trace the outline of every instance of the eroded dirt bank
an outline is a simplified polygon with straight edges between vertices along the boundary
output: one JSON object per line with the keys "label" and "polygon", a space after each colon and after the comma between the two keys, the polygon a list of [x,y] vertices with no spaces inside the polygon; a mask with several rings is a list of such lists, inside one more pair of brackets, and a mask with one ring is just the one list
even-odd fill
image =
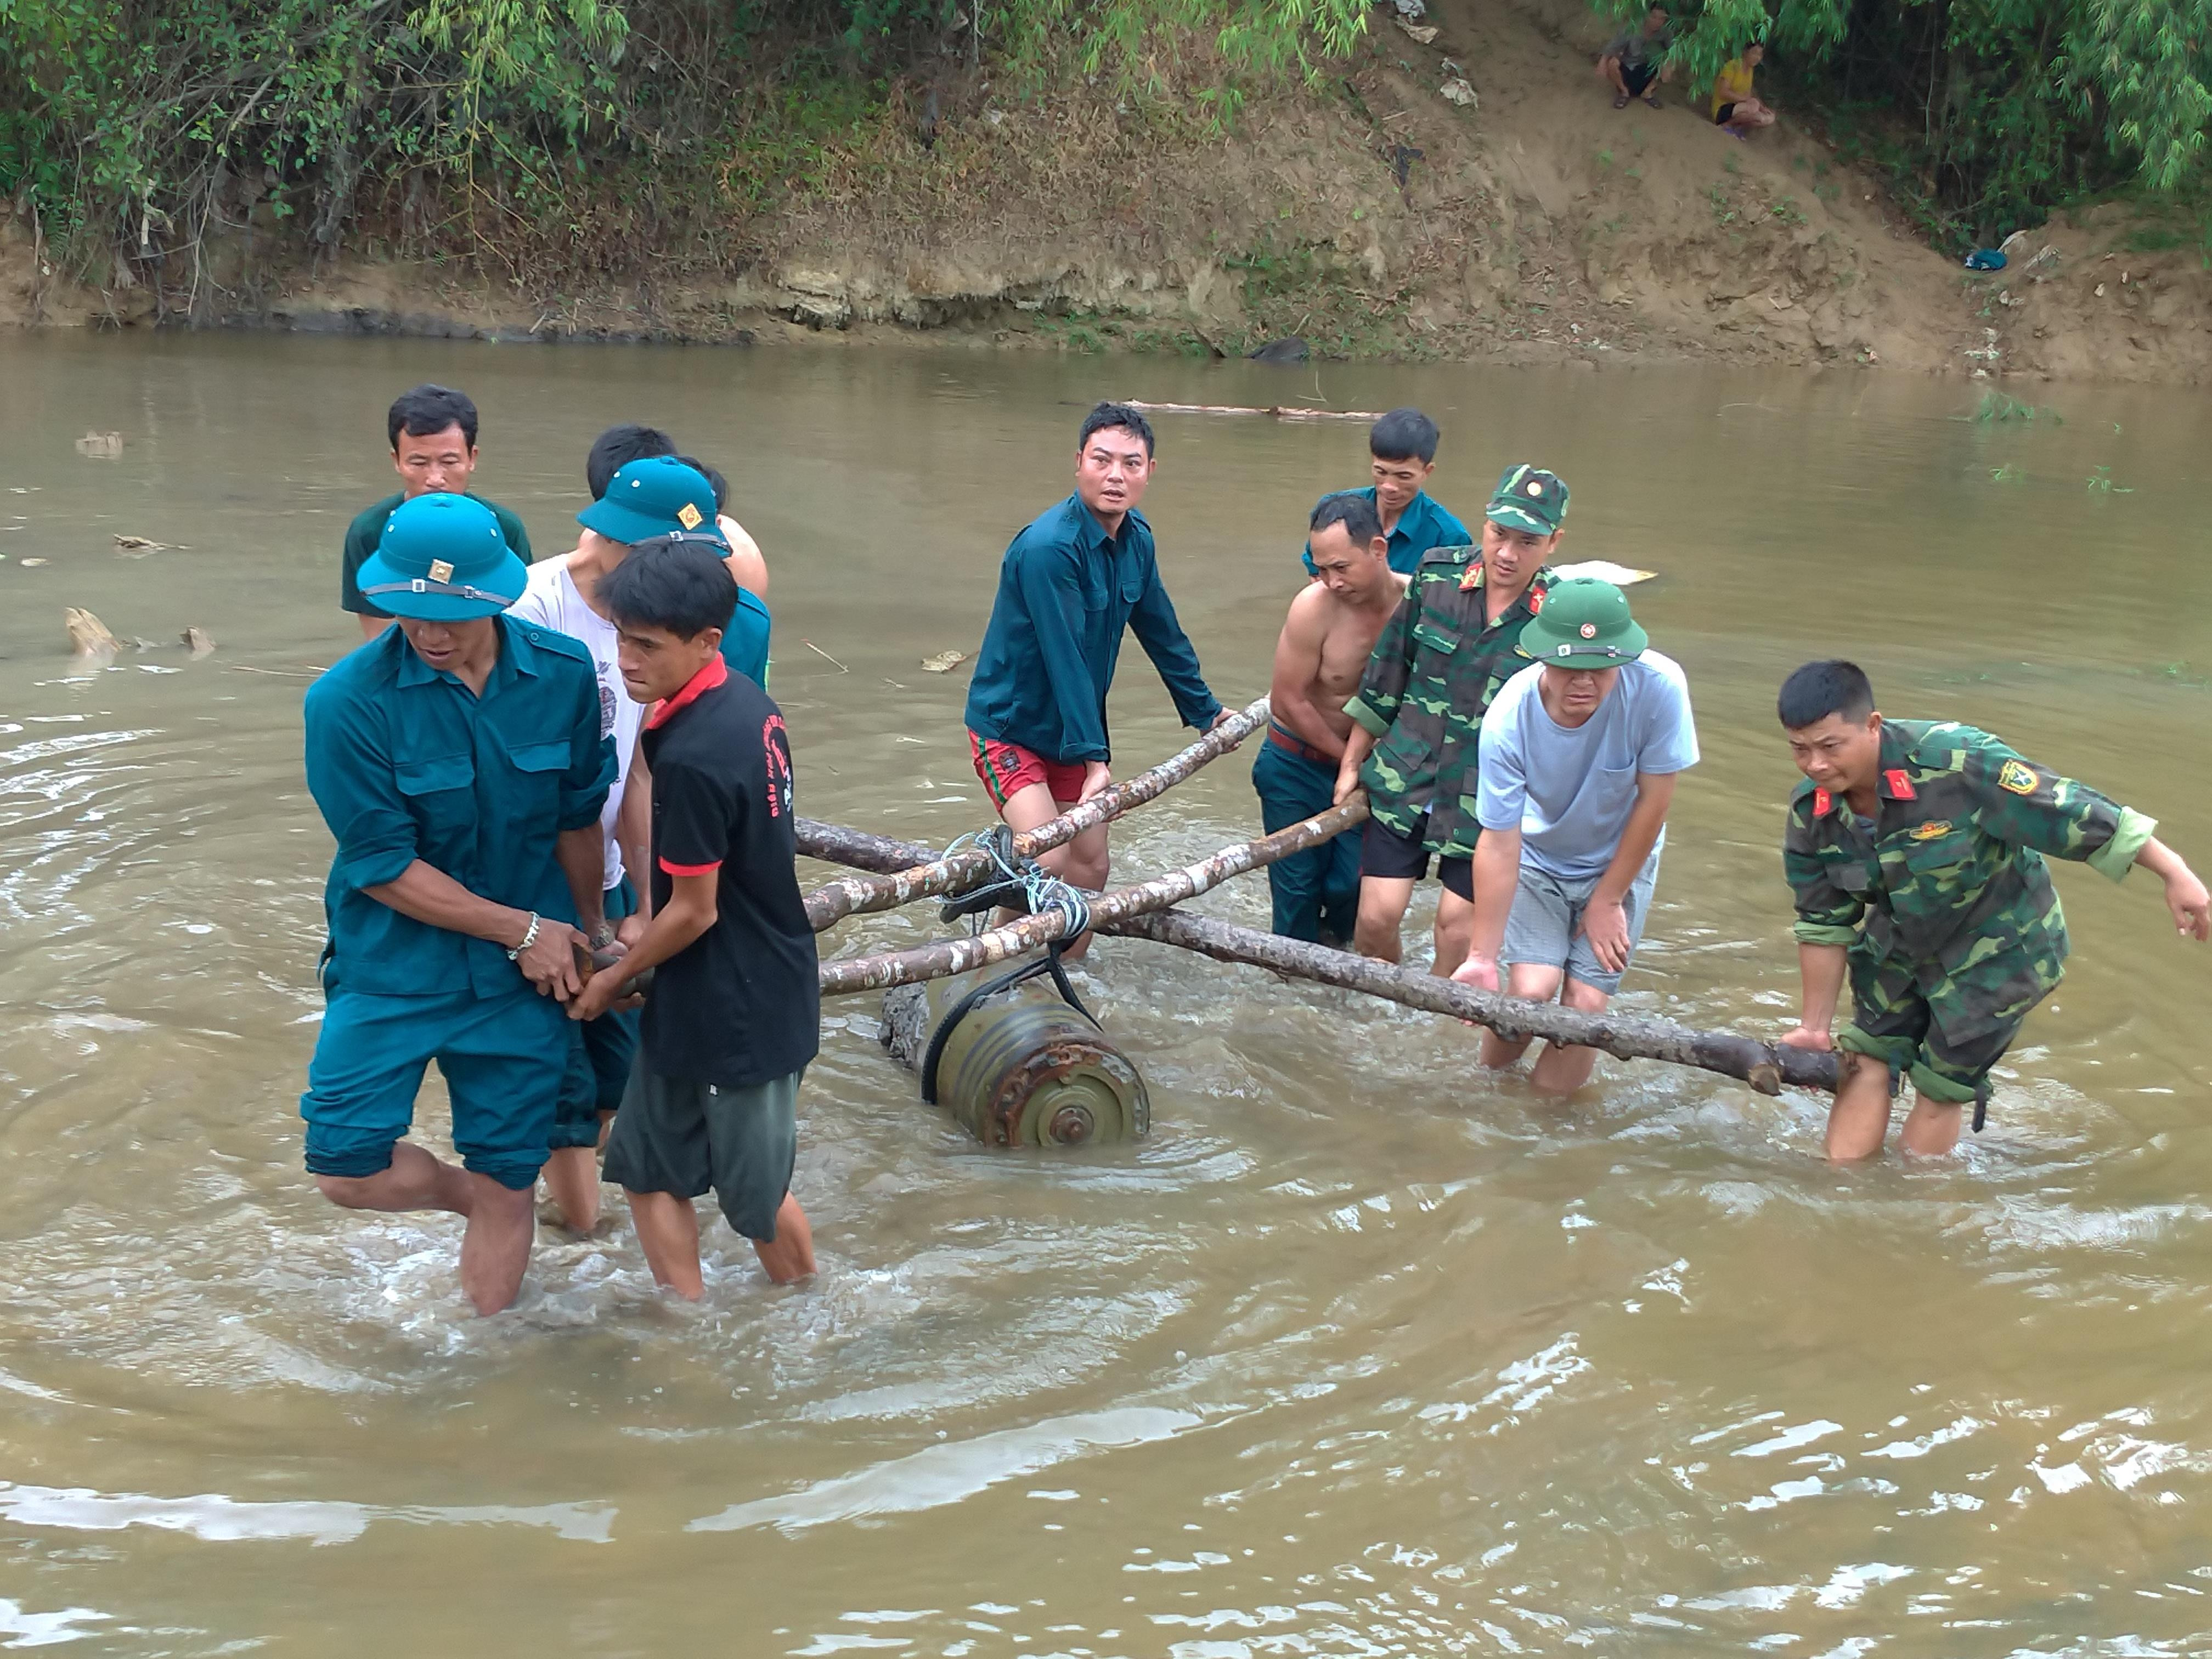
{"label": "eroded dirt bank", "polygon": [[[1419,41],[1378,11],[1373,35],[1340,82],[1250,105],[1228,137],[1159,129],[1091,89],[1028,105],[973,88],[924,148],[797,195],[745,225],[744,257],[715,264],[680,245],[655,248],[618,283],[485,279],[479,261],[422,262],[349,254],[315,265],[243,207],[239,234],[182,272],[117,270],[108,283],[74,287],[53,274],[29,223],[0,224],[0,321],[140,325],[166,313],[233,325],[532,339],[833,340],[928,328],[997,344],[1241,353],[1267,338],[1297,333],[1323,355],[1559,361],[1694,358],[2194,383],[2212,378],[2212,282],[2194,251],[2143,252],[2118,208],[2057,220],[2015,243],[2005,273],[1972,275],[1911,238],[1891,218],[1880,189],[1789,121],[1751,143],[1733,141],[1673,88],[1662,110],[1612,111],[1589,70],[1601,28],[1575,0],[1431,0],[1434,40]],[[1474,89],[1472,106],[1443,95],[1456,78]]]}

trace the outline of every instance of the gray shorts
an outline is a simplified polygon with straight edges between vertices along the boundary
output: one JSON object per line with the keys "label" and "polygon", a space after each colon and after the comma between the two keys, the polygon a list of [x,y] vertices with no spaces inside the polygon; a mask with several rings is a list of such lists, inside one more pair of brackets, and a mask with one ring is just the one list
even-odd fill
{"label": "gray shorts", "polygon": [[[1577,933],[1591,895],[1601,876],[1567,883],[1534,868],[1524,857],[1500,955],[1501,963],[1564,969],[1568,977],[1609,995],[1616,991],[1621,975],[1601,966],[1589,939]],[[1655,848],[1622,902],[1632,955],[1641,939],[1656,883],[1661,849]]]}
{"label": "gray shorts", "polygon": [[804,1070],[765,1084],[734,1090],[655,1074],[641,1055],[629,1079],[606,1149],[603,1176],[631,1192],[665,1193],[691,1200],[712,1189],[731,1228],[749,1239],[768,1243],[775,1238],[775,1217],[787,1194],[796,1159],[795,1100]]}

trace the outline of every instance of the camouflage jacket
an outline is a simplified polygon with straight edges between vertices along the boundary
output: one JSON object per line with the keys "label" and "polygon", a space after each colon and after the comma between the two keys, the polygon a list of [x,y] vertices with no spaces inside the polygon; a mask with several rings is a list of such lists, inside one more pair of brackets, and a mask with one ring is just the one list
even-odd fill
{"label": "camouflage jacket", "polygon": [[2086,862],[2115,881],[2123,878],[2155,828],[2155,821],[2033,763],[1986,732],[1956,722],[1887,722],[1881,735],[1879,812],[1870,836],[1860,829],[1847,803],[1806,780],[1790,800],[1784,860],[1796,910],[1796,935],[1802,943],[1845,945],[1875,960],[1895,958],[1949,975],[2003,954],[2049,952],[2062,960],[2068,949],[2063,917],[2043,855]]}
{"label": "camouflage jacket", "polygon": [[1472,854],[1479,831],[1475,802],[1480,720],[1503,683],[1529,663],[1517,650],[1523,624],[1540,610],[1554,578],[1548,566],[1538,569],[1527,591],[1492,623],[1486,621],[1483,565],[1477,547],[1462,545],[1432,548],[1421,558],[1401,604],[1380,636],[1346,713],[1379,740],[1360,771],[1374,819],[1402,836],[1420,830],[1428,848],[1454,857]]}

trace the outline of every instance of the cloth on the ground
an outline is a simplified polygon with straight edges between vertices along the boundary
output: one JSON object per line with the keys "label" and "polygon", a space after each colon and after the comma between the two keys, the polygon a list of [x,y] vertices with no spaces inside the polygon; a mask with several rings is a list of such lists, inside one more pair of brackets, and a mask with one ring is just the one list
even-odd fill
{"label": "cloth on the ground", "polygon": [[795,872],[794,775],[783,716],[764,690],[715,657],[686,688],[649,716],[642,740],[653,790],[653,908],[656,914],[670,902],[673,877],[714,873],[718,916],[709,930],[659,967],[642,1022],[643,1063],[666,1078],[741,1090],[801,1070],[818,1051],[819,1006],[817,952]]}
{"label": "cloth on the ground", "polygon": [[1636,802],[1638,775],[1674,774],[1697,763],[1698,751],[1686,678],[1677,664],[1654,650],[1617,669],[1614,684],[1589,720],[1577,728],[1561,726],[1545,708],[1540,690],[1546,670],[1540,663],[1521,671],[1499,691],[1481,726],[1479,813],[1483,829],[1522,831],[1522,861],[1567,882],[1600,877],[1610,863]]}
{"label": "cloth on the ground", "polygon": [[1717,118],[1720,116],[1724,106],[1750,97],[1753,92],[1754,72],[1740,57],[1730,61],[1720,70],[1713,83],[1710,108]]}
{"label": "cloth on the ground", "polygon": [[1403,837],[1419,826],[1429,848],[1454,858],[1471,854],[1479,830],[1475,815],[1477,735],[1492,697],[1527,659],[1517,650],[1522,629],[1540,607],[1553,580],[1549,567],[1540,568],[1523,592],[1492,623],[1486,614],[1487,574],[1476,548],[1437,548],[1424,556],[1397,609],[1382,632],[1346,713],[1379,739],[1359,772],[1374,818]]}
{"label": "cloth on the ground", "polygon": [[[341,605],[348,612],[375,617],[386,617],[391,614],[369,603],[361,593],[358,584],[359,567],[380,547],[386,521],[405,497],[395,493],[362,511],[349,525],[343,542],[341,576]],[[532,556],[526,531],[520,520],[510,510],[496,503],[484,501],[498,520],[509,549],[527,563]],[[470,492],[472,499],[483,500]]]}
{"label": "cloth on the ground", "polygon": [[1185,725],[1202,731],[1220,712],[1159,576],[1152,532],[1140,512],[1128,512],[1117,535],[1110,538],[1078,496],[1073,495],[1036,518],[1013,539],[1002,560],[999,586],[965,705],[964,724],[977,735],[1022,746],[1060,763],[1111,759],[1104,713],[1125,628],[1132,629],[1160,674]]}
{"label": "cloth on the ground", "polygon": [[775,1240],[775,1220],[794,1169],[796,1142],[795,1101],[804,1069],[748,1087],[725,1089],[697,1080],[665,1077],[647,1062],[637,1066],[611,1133],[603,1171],[605,1178],[635,1193],[665,1193],[689,1200],[712,1190],[729,1225],[742,1236],[763,1244]]}
{"label": "cloth on the ground", "polygon": [[[1566,882],[1533,866],[1523,858],[1499,958],[1504,963],[1563,969],[1567,977],[1610,996],[1617,990],[1621,972],[1603,968],[1589,938],[1581,931],[1592,895],[1602,874]],[[1641,943],[1660,863],[1660,850],[1655,848],[1622,900],[1631,957]]]}
{"label": "cloth on the ground", "polygon": [[[1394,573],[1410,576],[1430,547],[1469,544],[1474,539],[1463,523],[1424,491],[1418,491],[1388,534],[1388,562]],[[1309,577],[1318,574],[1309,545],[1300,556]],[[1371,486],[1344,492],[1375,502],[1378,491]]]}
{"label": "cloth on the ground", "polygon": [[[1358,899],[1361,833],[1357,826],[1339,834],[1320,846],[1291,855],[1267,866],[1273,909],[1273,932],[1283,937],[1317,943],[1324,928],[1342,941],[1352,939]],[[1250,775],[1262,808],[1263,830],[1269,836],[1332,807],[1337,767],[1307,758],[1270,741],[1261,744]]]}
{"label": "cloth on the ground", "polygon": [[353,990],[401,996],[470,990],[480,996],[503,996],[526,982],[501,945],[405,917],[364,890],[397,879],[418,857],[481,898],[574,924],[576,908],[555,852],[559,832],[597,824],[617,769],[588,652],[563,634],[499,616],[500,653],[479,696],[449,672],[430,669],[395,626],[349,653],[307,690],[304,711],[307,784],[337,846],[325,890],[327,927],[343,980]]}
{"label": "cloth on the ground", "polygon": [[504,995],[480,996],[465,989],[429,995],[387,995],[355,989],[349,966],[326,961],[324,979],[327,1003],[299,1108],[307,1126],[304,1161],[311,1174],[353,1178],[371,1176],[390,1166],[393,1143],[409,1131],[426,1065],[435,1058],[450,1096],[453,1139],[465,1168],[517,1191],[530,1188],[545,1160],[573,1038],[573,1027],[557,1002],[522,982]]}

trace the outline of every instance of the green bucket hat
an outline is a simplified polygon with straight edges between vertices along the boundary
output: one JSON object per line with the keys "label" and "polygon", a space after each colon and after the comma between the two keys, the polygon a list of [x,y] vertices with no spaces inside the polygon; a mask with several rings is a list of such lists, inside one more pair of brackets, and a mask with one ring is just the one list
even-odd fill
{"label": "green bucket hat", "polygon": [[1538,614],[1524,625],[1518,647],[1520,653],[1547,665],[1573,670],[1604,670],[1637,659],[1648,647],[1648,635],[1634,620],[1622,590],[1602,580],[1584,578],[1559,582],[1551,587]]}
{"label": "green bucket hat", "polygon": [[495,615],[521,599],[526,582],[526,567],[507,545],[494,512],[482,502],[463,495],[428,494],[403,502],[387,519],[378,548],[362,563],[357,574],[360,592],[382,611],[410,619],[440,622],[468,620]]}
{"label": "green bucket hat", "polygon": [[1502,527],[1547,537],[1561,529],[1569,503],[1569,489],[1555,474],[1523,463],[1510,468],[1502,476],[1486,511],[1486,518]]}
{"label": "green bucket hat", "polygon": [[726,548],[717,528],[717,507],[712,487],[698,471],[671,457],[653,457],[629,462],[614,475],[604,496],[575,515],[579,523],[611,540],[627,544],[668,536],[702,537]]}

